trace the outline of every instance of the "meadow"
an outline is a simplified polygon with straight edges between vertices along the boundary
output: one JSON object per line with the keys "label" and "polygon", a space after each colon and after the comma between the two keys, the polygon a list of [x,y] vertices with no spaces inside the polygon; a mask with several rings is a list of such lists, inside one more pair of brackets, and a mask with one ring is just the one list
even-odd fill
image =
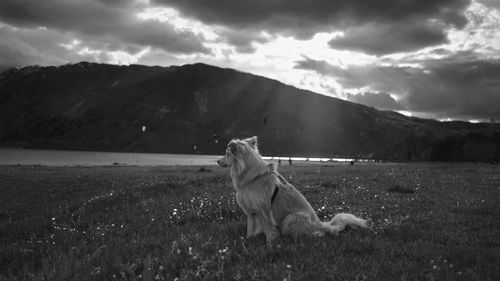
{"label": "meadow", "polygon": [[85,167],[0,166],[0,280],[316,280],[500,280],[500,166],[488,164],[402,163],[367,163],[359,164],[320,163],[305,165],[280,166],[280,172],[306,196],[321,218],[327,220],[339,212],[349,212],[369,220],[370,229],[352,229],[337,236],[291,238],[279,237],[271,248],[267,248],[264,236],[246,240],[246,220],[236,203],[228,170],[212,166],[203,167],[163,166],[152,167],[126,166]]}

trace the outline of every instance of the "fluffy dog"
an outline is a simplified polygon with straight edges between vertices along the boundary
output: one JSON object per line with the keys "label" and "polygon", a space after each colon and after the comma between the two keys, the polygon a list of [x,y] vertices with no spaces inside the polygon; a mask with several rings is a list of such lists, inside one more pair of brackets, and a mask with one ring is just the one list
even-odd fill
{"label": "fluffy dog", "polygon": [[322,236],[326,233],[337,234],[347,226],[356,227],[366,227],[366,221],[351,214],[342,213],[335,215],[333,219],[328,222],[322,222],[304,196],[292,185],[287,182],[278,172],[275,164],[266,162],[259,153],[256,136],[242,140],[234,139],[229,142],[226,151],[225,156],[217,161],[221,167],[230,167],[230,172],[233,185],[236,191],[237,202],[247,217],[247,239],[261,233],[265,233],[268,246],[280,234],[297,236],[302,234]]}

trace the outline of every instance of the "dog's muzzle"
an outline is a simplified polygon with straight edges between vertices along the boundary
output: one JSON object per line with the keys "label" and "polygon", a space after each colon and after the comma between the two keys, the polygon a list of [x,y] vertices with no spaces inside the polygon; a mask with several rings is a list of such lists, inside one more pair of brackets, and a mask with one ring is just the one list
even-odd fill
{"label": "dog's muzzle", "polygon": [[222,167],[227,167],[230,166],[222,161],[221,160],[223,159],[221,159],[217,161],[218,165]]}

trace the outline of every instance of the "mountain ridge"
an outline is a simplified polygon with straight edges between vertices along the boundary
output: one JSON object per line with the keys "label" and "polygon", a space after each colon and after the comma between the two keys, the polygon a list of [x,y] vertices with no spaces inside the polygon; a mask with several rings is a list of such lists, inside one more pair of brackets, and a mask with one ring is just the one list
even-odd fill
{"label": "mountain ridge", "polygon": [[[498,143],[500,125],[486,123],[474,124],[460,121],[448,122],[405,116],[396,112],[384,111],[290,86],[279,81],[227,68],[222,68],[202,63],[166,67],[135,65],[124,66],[82,62],[75,64],[42,67],[34,66],[6,70],[0,74],[0,145],[39,148],[52,148],[89,150],[221,154],[228,140],[234,137],[259,136],[262,152],[269,155],[323,157],[333,156],[360,157],[395,160],[413,160],[498,161]],[[457,148],[443,154],[441,147],[447,147],[446,142],[454,143]],[[489,147],[478,157],[475,147]],[[463,153],[464,147],[471,147],[472,152]]]}

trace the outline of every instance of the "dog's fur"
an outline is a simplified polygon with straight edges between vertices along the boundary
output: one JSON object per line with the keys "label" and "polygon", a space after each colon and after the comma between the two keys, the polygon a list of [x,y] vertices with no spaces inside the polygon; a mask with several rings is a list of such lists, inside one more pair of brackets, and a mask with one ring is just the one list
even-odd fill
{"label": "dog's fur", "polygon": [[[303,234],[322,236],[326,233],[337,234],[347,226],[356,227],[366,227],[366,221],[351,214],[342,213],[335,215],[333,219],[328,222],[322,222],[304,196],[293,186],[286,181],[278,172],[275,164],[266,162],[259,153],[256,136],[246,139],[234,139],[230,141],[227,147],[225,156],[217,161],[220,166],[230,167],[232,182],[235,189],[237,202],[247,217],[247,239],[263,232],[266,236],[268,246],[281,233],[287,235],[292,235],[296,237]],[[272,195],[276,186],[279,190],[274,201],[271,202]]]}

